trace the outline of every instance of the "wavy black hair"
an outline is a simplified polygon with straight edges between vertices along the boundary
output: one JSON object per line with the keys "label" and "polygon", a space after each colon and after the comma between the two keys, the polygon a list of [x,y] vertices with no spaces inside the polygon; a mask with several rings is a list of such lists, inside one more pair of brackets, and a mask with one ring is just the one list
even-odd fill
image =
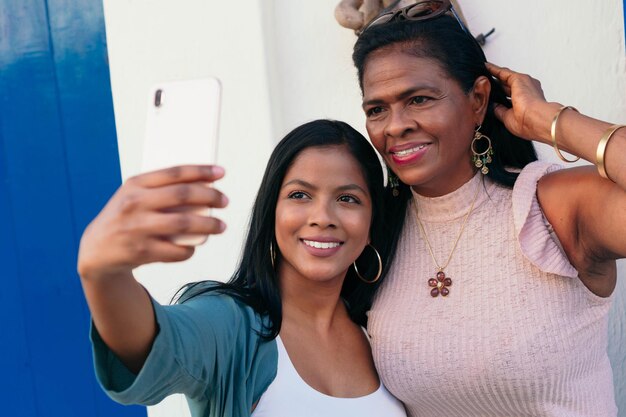
{"label": "wavy black hair", "polygon": [[[363,135],[344,122],[329,120],[316,120],[297,127],[286,135],[276,146],[269,159],[252,211],[249,228],[237,270],[227,283],[208,281],[189,284],[180,290],[176,302],[181,303],[199,295],[216,291],[235,297],[253,308],[259,314],[270,319],[268,327],[262,336],[266,338],[274,338],[279,333],[282,321],[282,308],[278,277],[271,260],[270,245],[276,250],[277,262],[280,262],[280,253],[275,237],[275,211],[282,182],[289,168],[300,153],[308,148],[344,146],[359,164],[367,184],[372,202],[372,221],[370,231],[371,244],[379,250],[385,266],[390,244],[386,238],[383,211],[384,184],[381,164],[374,149]],[[367,284],[359,279],[353,269],[349,268],[342,287],[341,296],[344,300],[352,320],[361,325],[366,325],[366,313],[369,309],[374,292],[382,280],[372,284]],[[358,260],[359,271],[363,277],[375,277],[378,270],[378,261],[370,251],[366,249],[363,259]]]}

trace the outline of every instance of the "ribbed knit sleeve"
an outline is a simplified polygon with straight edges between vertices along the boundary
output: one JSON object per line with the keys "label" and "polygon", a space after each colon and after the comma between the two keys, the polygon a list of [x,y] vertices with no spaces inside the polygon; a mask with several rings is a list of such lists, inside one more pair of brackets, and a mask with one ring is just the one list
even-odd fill
{"label": "ribbed knit sleeve", "polygon": [[578,272],[569,261],[549,223],[545,217],[537,199],[537,184],[540,178],[549,173],[561,169],[562,166],[541,161],[536,161],[526,166],[520,174],[513,189],[512,202],[515,228],[522,253],[530,262],[544,272],[550,273],[573,278],[578,276]]}

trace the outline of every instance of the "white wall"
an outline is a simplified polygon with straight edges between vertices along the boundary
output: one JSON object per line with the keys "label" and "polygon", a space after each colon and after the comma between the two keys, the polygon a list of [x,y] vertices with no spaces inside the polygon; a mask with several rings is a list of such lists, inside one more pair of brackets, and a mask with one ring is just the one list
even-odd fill
{"label": "white wall", "polygon": [[[230,227],[225,235],[211,238],[189,262],[177,265],[155,265],[139,269],[138,276],[158,299],[165,302],[182,283],[200,279],[225,279],[230,276],[237,261],[248,214],[266,161],[274,143],[288,131],[303,122],[324,116],[347,121],[365,133],[356,76],[350,57],[355,35],[336,24],[333,13],[337,0],[242,0],[236,3],[198,0],[127,0],[104,1],[114,100],[123,177],[137,173],[141,156],[147,87],[156,80],[214,75],[222,79],[224,87],[219,163],[225,166],[228,175],[219,186],[228,192],[232,204],[220,214]],[[541,80],[547,99],[574,106],[586,114],[615,122],[626,123],[626,68],[622,0],[605,0],[591,3],[587,0],[459,0],[471,30],[478,33],[497,28],[486,48],[488,59],[495,63],[529,73]],[[626,334],[623,330],[626,304],[626,267],[622,261],[614,311],[610,329],[612,357],[622,411],[626,417]],[[162,406],[150,408],[151,416],[187,415],[186,406],[177,398]],[[551,149],[541,146],[540,153],[543,158],[558,162]]]}
{"label": "white wall", "polygon": [[112,84],[123,178],[136,174],[140,167],[146,108],[149,86],[156,81],[199,77],[213,75],[221,79],[224,88],[218,156],[218,162],[226,168],[227,176],[216,186],[221,189],[238,191],[229,193],[230,206],[218,214],[228,223],[228,232],[222,236],[212,237],[188,263],[174,265],[157,265],[141,269],[137,274],[161,301],[167,301],[174,290],[187,282],[200,279],[226,279],[231,273],[236,262],[240,247],[240,236],[246,225],[249,209],[273,144],[272,119],[266,68],[267,64],[259,2],[249,1],[245,13],[239,13],[235,19],[230,5],[226,2],[209,2],[201,0],[186,0],[177,2],[148,0],[132,1],[104,1]]}

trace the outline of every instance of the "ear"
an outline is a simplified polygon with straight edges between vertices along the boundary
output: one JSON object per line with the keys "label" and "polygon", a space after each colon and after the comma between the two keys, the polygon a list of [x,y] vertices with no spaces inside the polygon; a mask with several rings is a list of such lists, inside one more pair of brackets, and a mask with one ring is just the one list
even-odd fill
{"label": "ear", "polygon": [[476,80],[469,94],[473,112],[475,116],[476,125],[480,125],[484,119],[488,108],[491,86],[489,79],[484,76],[479,76]]}

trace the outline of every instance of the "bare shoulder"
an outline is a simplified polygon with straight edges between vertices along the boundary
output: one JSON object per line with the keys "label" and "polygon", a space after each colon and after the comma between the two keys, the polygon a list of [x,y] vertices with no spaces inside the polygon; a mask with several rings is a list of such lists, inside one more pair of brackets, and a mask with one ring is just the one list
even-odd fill
{"label": "bare shoulder", "polygon": [[538,181],[537,188],[537,197],[542,210],[552,225],[556,228],[558,224],[564,221],[570,222],[574,220],[579,209],[578,205],[582,202],[586,195],[588,198],[596,188],[602,187],[602,179],[597,175],[594,166],[584,166],[554,171],[545,175]]}
{"label": "bare shoulder", "polygon": [[573,168],[554,171],[542,177],[539,181],[537,187],[537,195],[540,206],[553,227],[557,227],[559,223],[566,221],[571,222],[579,220],[581,216],[585,217],[589,214],[602,214],[602,209],[621,193],[617,192],[615,184],[600,177],[594,166],[583,166]]}
{"label": "bare shoulder", "polygon": [[[588,165],[590,166],[581,166],[553,171],[543,176],[539,181],[539,188],[543,188],[546,192],[556,192],[551,188],[561,189],[557,192],[563,193],[565,191],[566,194],[572,191],[580,191],[574,189],[579,189],[593,183],[600,184],[605,181],[597,175],[597,171],[594,166]],[[573,189],[567,191],[562,189],[562,187],[569,187]]]}
{"label": "bare shoulder", "polygon": [[579,272],[579,276],[585,285],[597,295],[606,296],[612,292],[615,284],[615,259],[621,257],[622,247],[617,236],[622,234],[620,229],[624,227],[624,219],[620,220],[625,194],[615,184],[600,177],[594,166],[585,166],[551,172],[540,179],[537,186],[537,196],[541,209],[554,230],[570,262]]}

